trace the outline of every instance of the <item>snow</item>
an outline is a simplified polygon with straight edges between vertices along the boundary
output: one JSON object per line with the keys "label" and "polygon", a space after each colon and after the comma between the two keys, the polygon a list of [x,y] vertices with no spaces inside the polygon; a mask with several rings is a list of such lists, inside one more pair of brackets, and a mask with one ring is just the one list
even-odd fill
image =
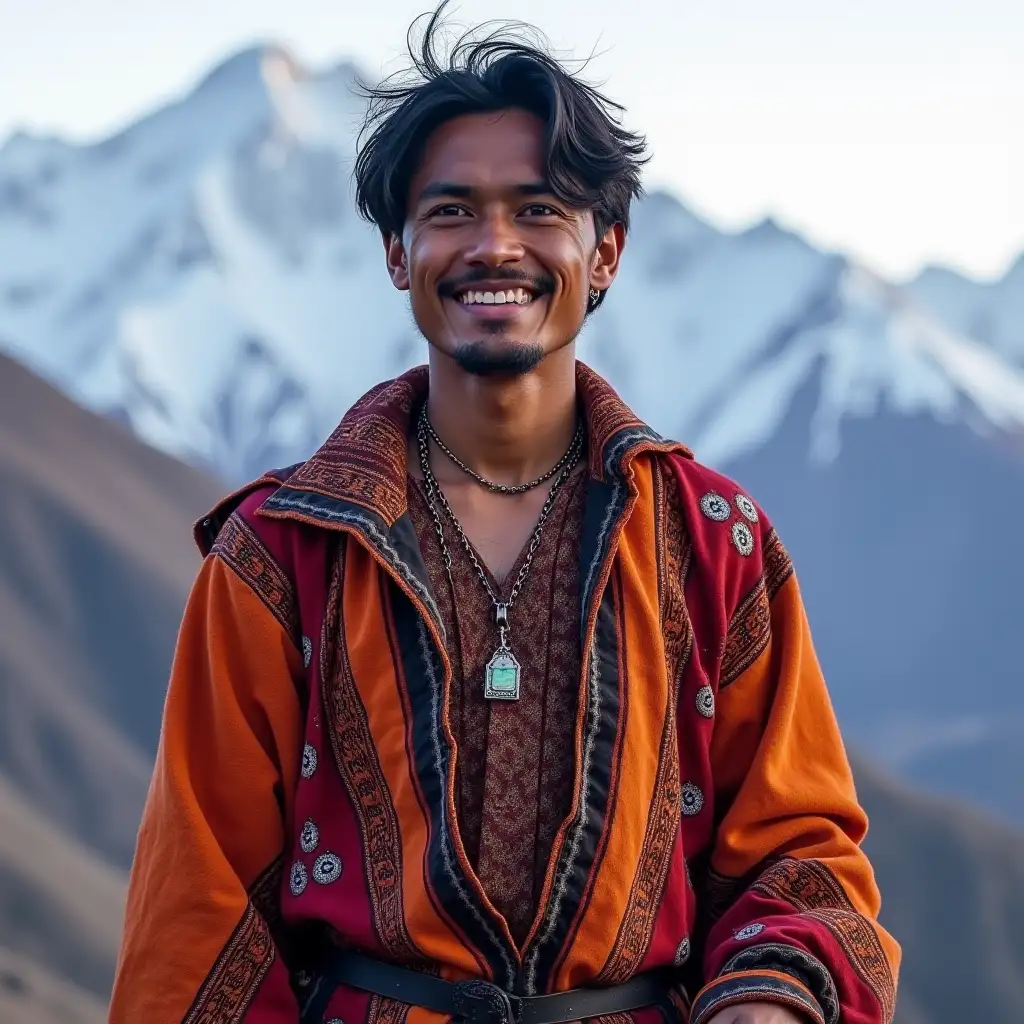
{"label": "snow", "polygon": [[[17,134],[0,147],[0,345],[90,407],[123,415],[148,443],[216,469],[233,481],[306,456],[360,393],[426,357],[406,300],[387,279],[378,233],[355,216],[350,169],[363,102],[351,91],[358,72],[347,63],[314,75],[278,46],[247,49],[212,71],[191,93],[93,147]],[[1007,433],[1024,430],[1024,257],[999,282],[977,283],[936,267],[901,287],[766,220],[738,235],[720,231],[665,193],[654,193],[636,208],[619,279],[582,337],[580,351],[656,429],[692,444],[700,457],[721,465],[769,441],[804,386],[814,386],[816,409],[807,426],[807,456],[827,462],[841,450],[842,424],[885,408]]]}

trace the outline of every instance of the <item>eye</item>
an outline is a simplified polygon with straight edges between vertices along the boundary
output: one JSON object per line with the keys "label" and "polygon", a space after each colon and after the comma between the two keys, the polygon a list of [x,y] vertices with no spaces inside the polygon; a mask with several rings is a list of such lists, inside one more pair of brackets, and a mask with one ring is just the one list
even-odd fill
{"label": "eye", "polygon": [[532,216],[559,216],[559,211],[551,205],[540,203],[532,203],[523,208],[523,213]]}
{"label": "eye", "polygon": [[447,204],[437,207],[430,211],[429,216],[456,217],[469,216],[469,212],[465,208],[455,204]]}

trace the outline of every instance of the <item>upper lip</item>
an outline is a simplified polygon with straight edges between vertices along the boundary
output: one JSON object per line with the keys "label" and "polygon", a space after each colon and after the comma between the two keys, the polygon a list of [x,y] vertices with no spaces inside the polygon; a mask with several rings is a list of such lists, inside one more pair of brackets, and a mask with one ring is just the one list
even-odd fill
{"label": "upper lip", "polygon": [[500,280],[478,281],[453,288],[451,293],[453,297],[458,297],[468,292],[502,292],[521,289],[536,297],[538,293],[538,288],[528,282],[512,280]]}

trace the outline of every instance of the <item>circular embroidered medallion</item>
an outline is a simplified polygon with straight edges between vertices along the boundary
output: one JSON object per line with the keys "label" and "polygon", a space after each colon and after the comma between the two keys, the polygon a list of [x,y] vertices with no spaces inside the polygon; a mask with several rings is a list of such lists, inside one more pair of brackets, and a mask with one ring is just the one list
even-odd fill
{"label": "circular embroidered medallion", "polygon": [[689,938],[684,938],[678,946],[674,956],[673,963],[675,967],[681,967],[688,959],[690,955],[690,951],[691,947]]}
{"label": "circular embroidered medallion", "polygon": [[713,491],[705,494],[700,500],[700,506],[703,513],[706,517],[716,522],[725,522],[731,517],[731,507],[724,497]]}
{"label": "circular embroidered medallion", "polygon": [[307,743],[304,747],[302,756],[301,773],[302,777],[308,779],[315,773],[318,763],[318,756],[315,748],[311,745]]}
{"label": "circular embroidered medallion", "polygon": [[713,717],[715,712],[715,699],[713,690],[708,684],[700,688],[697,693],[695,702],[697,711],[704,717],[709,719]]}
{"label": "circular embroidered medallion", "polygon": [[308,874],[305,866],[301,861],[296,861],[292,866],[289,879],[289,885],[292,895],[296,897],[300,896],[304,891],[308,882]]}
{"label": "circular embroidered medallion", "polygon": [[754,540],[753,535],[749,527],[743,521],[738,521],[733,524],[731,532],[732,541],[737,551],[743,556],[747,556],[751,555],[754,549]]}
{"label": "circular embroidered medallion", "polygon": [[345,1024],[342,1018],[338,1017],[334,1017],[327,1021],[327,1024]]}
{"label": "circular embroidered medallion", "polygon": [[319,830],[315,823],[311,820],[307,820],[304,824],[300,834],[299,843],[301,850],[305,853],[310,853],[315,850],[319,842]]}
{"label": "circular embroidered medallion", "polygon": [[311,664],[313,651],[313,645],[311,639],[306,636],[302,636],[302,644],[304,663],[304,667],[308,668]]}
{"label": "circular embroidered medallion", "polygon": [[741,493],[737,493],[734,499],[736,507],[744,517],[750,522],[756,524],[759,520],[758,513],[753,501],[748,497]]}
{"label": "circular embroidered medallion", "polygon": [[325,853],[318,857],[313,868],[313,880],[322,886],[335,882],[342,874],[343,866],[339,857],[332,853]]}
{"label": "circular embroidered medallion", "polygon": [[684,816],[692,816],[698,814],[702,809],[704,802],[704,797],[699,787],[691,782],[685,782],[682,788],[681,805],[681,811]]}
{"label": "circular embroidered medallion", "polygon": [[751,923],[735,932],[733,936],[735,940],[743,940],[755,937],[763,931],[765,926],[760,923]]}

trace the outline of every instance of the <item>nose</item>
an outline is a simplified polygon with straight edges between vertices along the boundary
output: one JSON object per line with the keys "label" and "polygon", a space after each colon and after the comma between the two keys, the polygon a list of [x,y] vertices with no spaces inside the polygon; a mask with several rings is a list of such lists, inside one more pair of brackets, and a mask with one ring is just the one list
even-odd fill
{"label": "nose", "polygon": [[512,219],[502,212],[493,212],[479,218],[474,232],[465,253],[467,264],[480,266],[495,267],[520,261],[524,255],[524,249],[515,225]]}

